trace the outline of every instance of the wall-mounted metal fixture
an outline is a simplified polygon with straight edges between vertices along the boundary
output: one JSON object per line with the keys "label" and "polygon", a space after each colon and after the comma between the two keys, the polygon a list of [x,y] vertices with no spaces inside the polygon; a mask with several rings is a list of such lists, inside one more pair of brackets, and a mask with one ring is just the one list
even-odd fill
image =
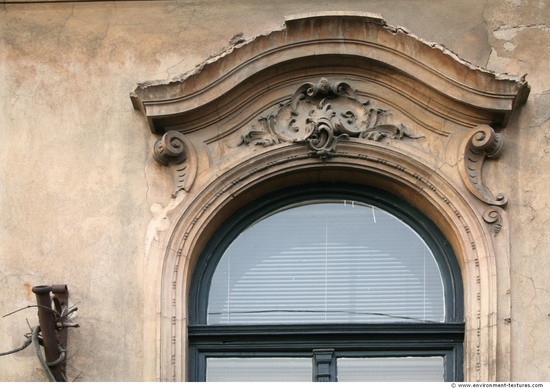
{"label": "wall-mounted metal fixture", "polygon": [[[66,382],[67,327],[78,327],[79,324],[69,323],[69,317],[77,308],[69,308],[68,304],[69,294],[67,285],[62,285],[40,286],[36,286],[31,289],[35,293],[37,302],[39,321],[40,325],[33,330],[32,339],[35,349],[43,367],[50,381],[59,382]],[[45,361],[40,350],[40,345],[44,346]],[[39,332],[41,335],[41,340],[39,337]]]}

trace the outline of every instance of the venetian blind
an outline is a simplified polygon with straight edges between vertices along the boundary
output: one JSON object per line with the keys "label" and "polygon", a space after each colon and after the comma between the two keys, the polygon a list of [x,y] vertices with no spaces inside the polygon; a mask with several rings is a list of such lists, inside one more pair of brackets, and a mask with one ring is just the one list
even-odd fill
{"label": "venetian blind", "polygon": [[[338,368],[337,378],[339,382],[433,382],[444,381],[444,361],[442,356],[430,357],[351,358],[339,358],[337,362]],[[207,358],[206,381],[213,382],[307,382],[312,380],[312,365],[311,358],[276,358],[272,357],[256,358],[215,358]]]}
{"label": "venetian blind", "polygon": [[286,324],[309,323],[342,323],[444,321],[445,315],[443,283],[437,263],[428,246],[414,230],[390,213],[370,205],[338,200],[303,204],[279,211],[255,223],[238,236],[226,250],[214,273],[208,301],[208,324]]}

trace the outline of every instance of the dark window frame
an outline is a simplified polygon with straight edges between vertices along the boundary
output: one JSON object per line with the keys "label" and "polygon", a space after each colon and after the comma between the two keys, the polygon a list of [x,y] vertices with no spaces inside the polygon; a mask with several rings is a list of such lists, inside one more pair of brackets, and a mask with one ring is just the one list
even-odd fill
{"label": "dark window frame", "polygon": [[[463,310],[463,293],[460,270],[454,252],[442,233],[429,218],[406,202],[387,192],[366,186],[321,184],[287,188],[256,200],[236,211],[216,232],[201,255],[193,274],[189,300],[188,351],[189,363],[188,380],[193,381],[204,381],[206,372],[206,357],[265,356],[298,356],[313,357],[313,349],[335,349],[335,357],[444,356],[445,381],[461,381],[463,377],[462,366],[464,333]],[[335,324],[265,325],[206,325],[208,294],[212,277],[219,260],[229,245],[245,229],[259,219],[281,208],[304,201],[338,199],[363,202],[388,211],[415,230],[426,242],[438,260],[444,284],[446,308],[446,321],[442,323]]]}

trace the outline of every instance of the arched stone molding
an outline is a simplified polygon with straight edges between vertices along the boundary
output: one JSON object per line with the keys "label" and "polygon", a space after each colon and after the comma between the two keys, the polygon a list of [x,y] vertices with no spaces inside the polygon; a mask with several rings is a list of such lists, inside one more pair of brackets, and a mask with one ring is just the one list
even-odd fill
{"label": "arched stone molding", "polygon": [[[442,172],[434,171],[422,161],[414,160],[383,145],[373,145],[366,153],[363,144],[347,144],[327,163],[310,156],[305,148],[295,145],[281,145],[264,151],[250,160],[240,162],[228,168],[223,176],[188,195],[185,207],[180,207],[172,219],[177,221],[167,235],[171,237],[165,249],[163,259],[155,265],[162,265],[161,296],[155,311],[159,312],[157,323],[161,342],[157,362],[161,380],[185,380],[186,354],[185,345],[187,298],[192,271],[197,259],[209,238],[220,224],[237,208],[248,201],[274,189],[305,182],[360,183],[391,191],[417,207],[435,221],[451,242],[459,260],[464,282],[466,334],[465,349],[465,379],[471,381],[505,380],[508,372],[499,368],[508,355],[497,347],[497,339],[504,341],[509,334],[504,318],[509,317],[509,305],[504,301],[509,285],[507,266],[497,264],[496,255],[501,262],[508,254],[506,250],[495,250],[494,236],[480,213]],[[508,234],[505,227],[502,232]]]}
{"label": "arched stone molding", "polygon": [[[165,135],[152,149],[156,160],[173,171],[175,183],[171,201],[164,209],[169,225],[151,245],[147,260],[144,340],[145,380],[177,381],[186,379],[186,323],[189,282],[197,259],[212,233],[240,206],[274,189],[309,182],[356,183],[388,190],[426,213],[439,227],[451,243],[459,261],[463,279],[466,330],[464,373],[466,381],[509,381],[510,309],[510,243],[504,195],[493,196],[482,180],[485,160],[499,156],[504,140],[496,131],[507,123],[515,108],[526,99],[530,89],[524,79],[498,75],[465,62],[439,45],[424,42],[403,29],[387,26],[381,17],[368,14],[333,14],[288,18],[282,29],[236,44],[190,73],[169,81],[143,83],[132,95],[133,106],[145,114],[152,132]],[[392,113],[380,127],[377,121],[379,112]],[[294,121],[302,116],[304,121],[293,131]],[[288,137],[287,128],[299,135]],[[350,128],[337,120],[349,120]]]}

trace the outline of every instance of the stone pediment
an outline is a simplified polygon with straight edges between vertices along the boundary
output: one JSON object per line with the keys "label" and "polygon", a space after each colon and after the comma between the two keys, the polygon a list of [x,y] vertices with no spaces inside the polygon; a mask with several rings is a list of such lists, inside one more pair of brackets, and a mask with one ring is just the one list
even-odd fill
{"label": "stone pediment", "polygon": [[[479,123],[505,125],[515,107],[525,101],[529,92],[529,87],[523,78],[496,74],[466,62],[442,46],[421,40],[403,28],[388,26],[380,16],[366,13],[330,13],[288,17],[282,29],[261,35],[249,40],[239,39],[222,53],[209,59],[190,72],[168,81],[154,81],[141,83],[131,96],[134,107],[146,115],[152,132],[161,134],[170,130],[189,132],[204,126],[215,116],[218,120],[256,99],[258,95],[277,88],[307,72],[314,79],[339,73],[369,81],[372,87],[371,94],[382,94],[386,100],[405,99],[434,113],[468,126]],[[446,132],[441,127],[435,130]]]}
{"label": "stone pediment", "polygon": [[[494,195],[483,185],[482,172],[485,158],[498,158],[505,140],[495,131],[506,125],[515,108],[527,99],[529,87],[524,78],[497,74],[468,63],[440,45],[423,41],[402,28],[388,26],[380,16],[366,13],[330,13],[289,17],[281,29],[249,39],[237,38],[224,52],[206,61],[190,72],[168,81],[152,81],[141,84],[131,95],[134,107],[143,112],[153,133],[165,135],[154,147],[155,160],[164,165],[175,164],[175,191],[189,190],[199,170],[215,168],[224,161],[242,157],[242,146],[265,147],[286,143],[307,145],[310,153],[324,160],[332,156],[341,141],[374,142],[405,139],[416,142],[392,145],[420,158],[436,158],[441,163],[460,166],[456,172],[471,193],[485,204],[503,206],[507,201],[505,194]],[[199,167],[200,161],[207,161],[209,166]]]}

